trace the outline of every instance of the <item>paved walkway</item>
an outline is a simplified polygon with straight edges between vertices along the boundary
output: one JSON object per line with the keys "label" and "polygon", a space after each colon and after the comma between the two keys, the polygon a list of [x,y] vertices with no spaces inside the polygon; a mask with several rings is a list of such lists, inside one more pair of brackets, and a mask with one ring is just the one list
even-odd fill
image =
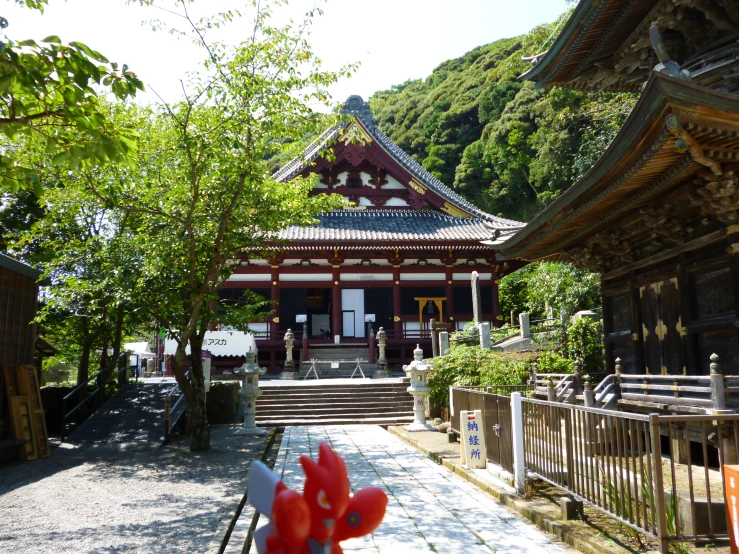
{"label": "paved walkway", "polygon": [[[319,443],[326,440],[345,459],[354,491],[370,486],[381,487],[388,494],[389,502],[385,518],[379,529],[371,536],[344,542],[342,546],[348,554],[411,554],[430,553],[447,554],[498,553],[562,554],[566,551],[532,525],[516,516],[490,496],[426,457],[380,427],[359,426],[291,427],[286,429],[275,467],[288,487],[302,492],[304,475],[299,463],[299,455],[306,454],[317,457]],[[262,517],[259,526],[267,523]]]}

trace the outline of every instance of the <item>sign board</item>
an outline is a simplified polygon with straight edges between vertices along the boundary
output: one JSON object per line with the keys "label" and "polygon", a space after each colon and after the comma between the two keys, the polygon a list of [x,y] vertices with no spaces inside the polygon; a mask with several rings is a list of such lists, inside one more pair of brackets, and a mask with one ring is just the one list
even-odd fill
{"label": "sign board", "polygon": [[724,471],[725,493],[725,505],[728,511],[729,526],[730,548],[731,554],[739,554],[739,465],[724,465]]}
{"label": "sign board", "polygon": [[364,319],[365,323],[371,322],[375,322],[376,321],[375,316],[376,318],[375,314],[365,314]]}
{"label": "sign board", "polygon": [[331,362],[330,367],[331,365],[331,369],[339,369],[340,365],[339,362]]}
{"label": "sign board", "polygon": [[306,323],[307,321],[307,314],[297,314],[296,317],[296,323]]}
{"label": "sign board", "polygon": [[[209,331],[205,333],[202,345],[203,349],[209,351],[213,357],[222,356],[244,356],[250,349],[255,352],[257,351],[256,342],[253,334],[240,332]],[[173,339],[166,339],[164,347],[164,355],[174,355],[177,348],[177,342]],[[186,354],[190,354],[190,345],[186,346]]]}
{"label": "sign board", "polygon": [[461,453],[462,463],[469,469],[486,468],[486,449],[483,425],[483,419],[481,410],[475,410],[473,411],[460,411]]}
{"label": "sign board", "polygon": [[211,366],[211,356],[202,358],[203,371],[204,375],[204,388],[205,392],[208,392],[210,388]]}

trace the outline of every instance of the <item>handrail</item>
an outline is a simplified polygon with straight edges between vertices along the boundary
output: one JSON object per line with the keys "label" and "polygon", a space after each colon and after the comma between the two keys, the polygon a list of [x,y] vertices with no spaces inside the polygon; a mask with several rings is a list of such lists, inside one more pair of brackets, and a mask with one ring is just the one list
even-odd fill
{"label": "handrail", "polygon": [[[176,416],[174,421],[172,421],[172,415],[183,399],[187,402],[185,396],[178,383],[176,383],[165,396],[164,401],[165,437],[164,435],[163,445],[168,443],[171,438],[171,432],[177,424],[186,411],[186,407]],[[172,406],[172,398],[178,391],[181,394]],[[184,376],[189,379],[189,371],[187,371]]]}
{"label": "handrail", "polygon": [[[102,373],[107,372],[114,368],[117,361],[113,360],[106,369],[99,371],[89,378],[83,383],[77,386],[69,393],[62,398],[62,418],[60,434],[61,441],[63,441],[66,435],[66,429],[67,421],[84,405],[92,398],[104,391],[105,385],[115,381],[119,377],[121,373],[127,371],[128,367],[119,368],[116,372],[111,374],[109,378],[102,385],[98,384],[92,392],[70,410],[67,412],[67,401],[77,392],[88,386],[93,379],[97,379]],[[97,407],[92,412],[97,411]]]}

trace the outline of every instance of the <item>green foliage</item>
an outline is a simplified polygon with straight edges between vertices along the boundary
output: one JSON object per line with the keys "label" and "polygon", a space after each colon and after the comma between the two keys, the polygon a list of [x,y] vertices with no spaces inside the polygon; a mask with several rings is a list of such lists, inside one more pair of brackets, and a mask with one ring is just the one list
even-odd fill
{"label": "green foliage", "polygon": [[538,27],[525,36],[502,40],[474,49],[463,56],[443,63],[425,80],[413,80],[374,94],[369,100],[381,129],[433,174],[484,210],[510,218],[526,220],[543,208],[574,182],[608,146],[633,106],[635,96],[630,94],[610,94],[554,88],[547,92],[535,89],[532,82],[522,82],[516,77],[529,69],[521,56],[544,51],[570,13],[566,13],[555,23]]}
{"label": "green foliage", "polygon": [[434,368],[429,375],[428,383],[431,391],[430,396],[437,405],[446,406],[449,400],[449,386],[503,385],[523,385],[527,381],[533,355],[518,353],[506,353],[489,350],[483,350],[478,346],[462,346],[453,346],[445,356],[434,358],[432,364]]}
{"label": "green foliage", "polygon": [[557,374],[568,373],[572,373],[575,360],[564,356],[555,350],[546,350],[541,353],[537,359],[537,373],[553,373]]}
{"label": "green foliage", "polygon": [[[53,165],[61,164],[73,169],[115,162],[130,162],[136,147],[136,135],[131,129],[114,125],[108,107],[103,100],[105,93],[118,100],[125,100],[143,89],[143,84],[125,64],[120,66],[81,42],[62,44],[59,37],[52,35],[41,41],[0,39],[0,135],[4,143],[0,155],[0,188],[15,192],[22,188],[31,188],[39,194],[43,187],[41,176],[33,166],[22,163],[25,151],[39,140]],[[42,11],[46,2],[42,0],[21,0],[19,4]],[[7,21],[0,17],[0,26],[7,27]]]}
{"label": "green foliage", "polygon": [[528,265],[504,277],[501,281],[499,290],[502,313],[508,313],[512,310],[516,313],[529,313],[534,320],[546,317],[548,307],[558,314],[563,310],[568,314],[581,310],[599,308],[601,304],[599,275],[575,267],[571,265],[557,262],[537,262]]}
{"label": "green foliage", "polygon": [[605,363],[601,327],[599,322],[589,318],[581,318],[568,327],[567,332],[567,339],[565,349],[567,357],[571,360],[583,359],[583,364],[582,373],[596,373],[604,371]]}

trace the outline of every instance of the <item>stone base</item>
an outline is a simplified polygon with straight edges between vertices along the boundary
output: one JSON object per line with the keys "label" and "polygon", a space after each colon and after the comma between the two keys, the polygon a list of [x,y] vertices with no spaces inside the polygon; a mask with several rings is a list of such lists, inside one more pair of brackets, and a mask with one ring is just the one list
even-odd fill
{"label": "stone base", "polygon": [[376,379],[383,378],[389,378],[390,374],[388,370],[387,369],[383,369],[377,368],[379,369],[374,370],[372,377]]}
{"label": "stone base", "polygon": [[261,428],[257,427],[243,428],[243,427],[236,430],[236,434],[253,435],[263,435],[267,433],[266,429]]}
{"label": "stone base", "polygon": [[296,380],[298,377],[298,373],[294,371],[283,371],[280,376],[281,381],[282,380]]}
{"label": "stone base", "polygon": [[405,427],[405,431],[406,430],[410,432],[423,431],[430,431],[439,432],[436,428],[428,424],[413,423]]}

